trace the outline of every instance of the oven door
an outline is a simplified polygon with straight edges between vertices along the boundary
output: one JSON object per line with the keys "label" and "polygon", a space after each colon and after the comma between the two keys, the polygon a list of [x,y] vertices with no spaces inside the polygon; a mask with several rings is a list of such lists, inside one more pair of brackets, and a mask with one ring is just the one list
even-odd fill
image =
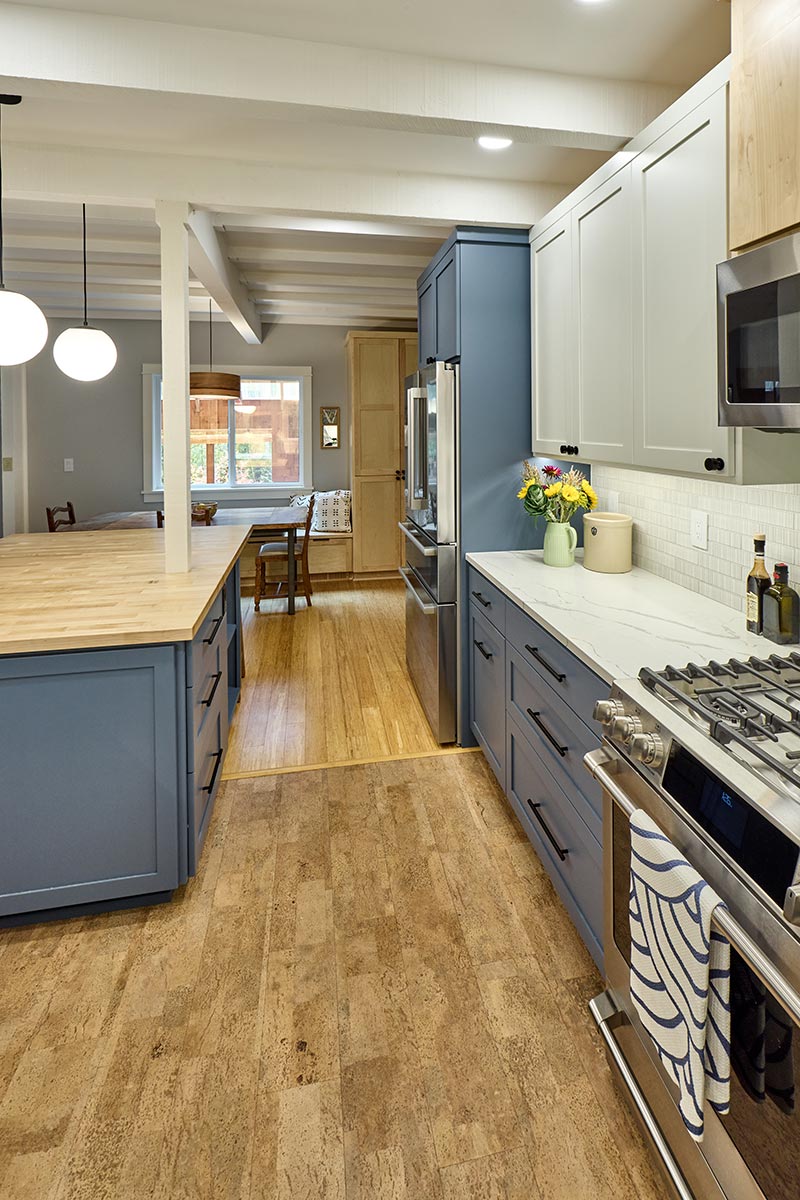
{"label": "oven door", "polygon": [[[757,945],[736,918],[740,917],[755,930],[753,913],[737,906],[738,891],[725,888],[725,867],[709,847],[698,849],[696,834],[674,809],[627,764],[602,749],[587,757],[604,793],[605,959],[609,991],[592,1007],[613,1062],[646,1128],[650,1119],[656,1130],[648,1128],[676,1194],[702,1200],[718,1197],[735,1200],[795,1200],[800,1192],[800,1116],[795,1097],[795,1081],[800,1082],[800,995],[761,947],[770,942],[772,915],[762,913]],[[704,1142],[697,1143],[689,1136],[679,1116],[677,1090],[661,1068],[655,1048],[637,1018],[630,996],[630,811],[641,806],[726,901],[730,911],[719,926],[732,945],[731,1112],[723,1118],[706,1109]],[[759,903],[748,891],[752,905]]]}
{"label": "oven door", "polygon": [[800,429],[800,234],[793,234],[717,265],[718,304],[718,345],[719,423],[725,426],[752,426],[769,429]]}

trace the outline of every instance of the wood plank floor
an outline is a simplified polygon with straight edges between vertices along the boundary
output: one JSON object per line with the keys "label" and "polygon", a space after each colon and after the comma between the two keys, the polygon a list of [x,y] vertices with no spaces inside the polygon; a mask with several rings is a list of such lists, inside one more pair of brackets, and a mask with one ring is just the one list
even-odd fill
{"label": "wood plank floor", "polygon": [[619,1098],[585,1009],[601,980],[480,755],[464,754],[233,781],[222,786],[199,875],[168,906],[0,932],[0,1194],[4,1200],[592,1200],[664,1200],[665,1194],[631,1117]]}
{"label": "wood plank floor", "polygon": [[252,598],[242,598],[247,675],[232,732],[224,769],[226,777],[268,769],[427,753],[438,749],[405,668],[404,586],[400,580],[316,585],[311,609],[299,598],[294,617],[287,616],[285,598],[262,602],[260,614],[253,611]]}

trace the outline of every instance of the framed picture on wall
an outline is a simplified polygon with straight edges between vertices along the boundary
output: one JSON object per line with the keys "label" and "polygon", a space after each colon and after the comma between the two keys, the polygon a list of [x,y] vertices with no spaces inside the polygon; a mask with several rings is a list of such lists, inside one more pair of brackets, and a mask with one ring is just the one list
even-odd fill
{"label": "framed picture on wall", "polygon": [[320,411],[321,427],[321,449],[340,449],[340,407],[336,407],[322,407]]}

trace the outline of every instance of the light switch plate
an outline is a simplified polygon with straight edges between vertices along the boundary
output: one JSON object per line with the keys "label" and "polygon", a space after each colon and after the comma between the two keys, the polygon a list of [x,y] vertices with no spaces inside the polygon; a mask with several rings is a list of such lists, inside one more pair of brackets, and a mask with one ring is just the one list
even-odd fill
{"label": "light switch plate", "polygon": [[13,472],[13,457],[3,457],[2,462],[2,468],[3,472]]}
{"label": "light switch plate", "polygon": [[691,510],[690,515],[690,546],[704,551],[708,549],[708,513],[701,510]]}
{"label": "light switch plate", "polygon": [[74,462],[73,458],[64,458],[64,472],[74,472]]}

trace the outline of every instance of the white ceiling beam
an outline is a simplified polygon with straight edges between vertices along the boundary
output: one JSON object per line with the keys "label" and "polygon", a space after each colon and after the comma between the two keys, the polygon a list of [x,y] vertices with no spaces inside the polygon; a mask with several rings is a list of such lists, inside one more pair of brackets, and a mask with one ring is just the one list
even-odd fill
{"label": "white ceiling beam", "polygon": [[307,291],[312,288],[320,292],[344,290],[367,290],[409,292],[416,293],[417,270],[404,275],[388,276],[339,273],[326,273],[271,271],[246,271],[245,278],[248,288],[252,294],[264,289],[291,289]]}
{"label": "white ceiling beam", "polygon": [[214,226],[211,213],[196,210],[191,213],[189,220],[189,266],[194,275],[203,285],[233,326],[247,343],[257,345],[263,341],[262,322],[236,270],[230,261],[221,236]]}
{"label": "white ceiling beam", "polygon": [[247,115],[285,115],[322,117],[325,113],[342,123],[470,136],[488,132],[506,133],[519,140],[608,151],[618,149],[677,97],[673,87],[444,60],[421,54],[413,55],[81,12],[0,3],[0,70],[7,83],[31,94],[32,82],[159,93],[183,99],[201,96],[248,105]]}
{"label": "white ceiling beam", "polygon": [[[5,233],[4,240],[6,250],[22,249],[27,252],[35,250],[62,251],[82,256],[82,239],[80,234],[72,235],[61,235],[48,232],[45,218],[38,226],[45,232],[39,233],[13,231],[13,227]],[[98,253],[128,255],[145,255],[151,258],[158,257],[158,238],[145,235],[141,237],[116,238],[91,238],[91,254]]]}
{"label": "white ceiling beam", "polygon": [[294,231],[352,236],[373,236],[420,240],[425,239],[440,242],[446,239],[452,231],[448,226],[423,222],[408,224],[374,221],[364,221],[272,213],[237,213],[225,212],[212,215],[215,227],[229,233],[238,233]]}
{"label": "white ceiling beam", "polygon": [[5,145],[7,194],[13,198],[54,199],[80,198],[89,202],[152,205],[156,197],[177,200],[188,195],[194,207],[214,212],[240,206],[265,209],[265,196],[273,210],[400,220],[424,220],[449,225],[464,223],[532,226],[568,193],[569,186],[492,179],[437,176],[416,173],[313,169],[228,160],[221,169],[219,159],[180,154],[162,154],[103,148],[33,145],[12,142]]}
{"label": "white ceiling beam", "polygon": [[294,248],[290,249],[253,244],[229,245],[229,258],[241,265],[248,277],[250,268],[289,268],[306,266],[359,267],[375,266],[381,269],[402,269],[414,278],[428,265],[431,256],[397,254],[372,251],[357,252]]}

